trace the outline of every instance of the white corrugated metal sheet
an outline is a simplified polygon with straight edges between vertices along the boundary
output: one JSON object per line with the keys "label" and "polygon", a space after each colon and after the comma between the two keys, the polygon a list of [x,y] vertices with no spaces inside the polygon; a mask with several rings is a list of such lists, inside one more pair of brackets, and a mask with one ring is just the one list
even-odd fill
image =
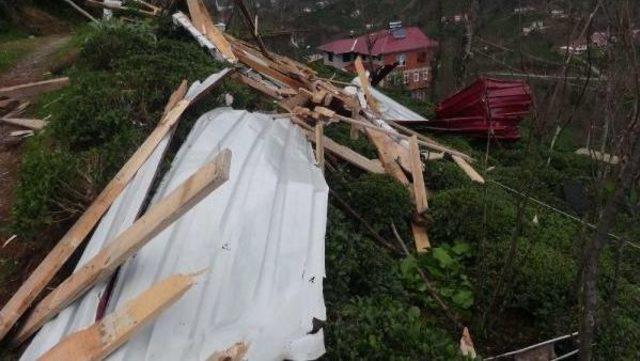
{"label": "white corrugated metal sheet", "polygon": [[[371,87],[371,93],[378,101],[380,110],[385,120],[399,121],[409,125],[411,122],[422,123],[428,121],[427,119],[391,98],[387,96],[375,88]],[[360,86],[359,78],[356,77],[352,82],[354,84]]]}
{"label": "white corrugated metal sheet", "polygon": [[[153,152],[124,190],[114,202],[93,233],[77,265],[76,270],[80,268],[103,248],[106,244],[133,224],[139,214],[144,201],[147,196],[157,170],[161,162],[173,134],[172,129],[161,141]],[[54,346],[65,336],[89,326],[95,321],[99,302],[105,291],[108,282],[104,281],[98,284],[88,291],[84,296],[61,312],[57,317],[45,324],[32,341],[21,357],[21,361],[27,361],[34,360]],[[228,74],[231,69],[225,69],[210,76],[202,82],[197,81],[192,84],[185,98],[192,100],[204,92],[210,86]]]}
{"label": "white corrugated metal sheet", "polygon": [[[326,315],[321,285],[325,276],[324,251],[328,187],[319,169],[315,166],[311,147],[299,130],[284,119],[275,120],[267,115],[250,113],[223,108],[205,114],[196,124],[159,188],[154,202],[168,193],[224,148],[230,148],[233,154],[230,180],[156,237],[121,268],[107,311],[111,312],[160,280],[170,275],[205,270],[200,280],[186,295],[110,357],[110,361],[141,360],[206,360],[217,351],[224,350],[238,342],[246,342],[250,345],[247,360],[302,360],[315,359],[324,353],[323,330],[311,334],[314,318],[324,320]],[[30,360],[39,353],[33,351],[22,359]],[[47,338],[47,333],[41,332],[37,338]]]}

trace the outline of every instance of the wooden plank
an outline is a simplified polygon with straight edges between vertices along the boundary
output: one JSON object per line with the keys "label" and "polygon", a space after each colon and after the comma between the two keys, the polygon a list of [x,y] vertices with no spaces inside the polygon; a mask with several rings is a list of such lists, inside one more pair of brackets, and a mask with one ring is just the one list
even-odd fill
{"label": "wooden plank", "polygon": [[164,109],[163,118],[167,116],[170,111],[176,106],[178,102],[184,98],[188,90],[188,84],[187,80],[183,80],[180,85],[171,95]]}
{"label": "wooden plank", "polygon": [[253,54],[234,46],[234,53],[241,62],[264,76],[265,76],[289,87],[294,89],[298,89],[305,86],[302,83],[272,68],[272,62],[267,59],[257,57],[258,55]]}
{"label": "wooden plank", "polygon": [[482,184],[486,183],[485,182],[484,178],[470,165],[461,157],[457,155],[452,155],[452,157],[454,161],[469,177],[473,181]]}
{"label": "wooden plank", "polygon": [[409,148],[411,159],[411,170],[413,181],[413,187],[417,213],[422,215],[429,207],[428,203],[427,192],[423,176],[423,169],[419,151],[418,140],[416,136],[413,136],[409,143]]}
{"label": "wooden plank", "polygon": [[61,89],[69,85],[70,81],[68,77],[62,77],[48,80],[17,85],[9,87],[0,88],[0,96],[4,96],[19,100],[33,97],[46,92],[49,92]]}
{"label": "wooden plank", "polygon": [[369,128],[365,128],[365,132],[372,143],[375,145],[379,155],[380,160],[385,170],[389,174],[405,186],[407,187],[411,184],[393,154],[392,148],[395,144],[392,139],[391,140],[387,134]]}
{"label": "wooden plank", "polygon": [[0,311],[0,340],[4,337],[37,297],[92,230],[97,223],[155,149],[160,142],[169,132],[177,122],[190,103],[186,100],[182,100],[163,118],[155,129],[87,209],[84,213],[68,231],[41,263]]}
{"label": "wooden plank", "polygon": [[[349,148],[338,143],[325,135],[323,138],[324,149],[328,151],[358,168],[371,173],[380,174],[384,174],[385,171],[380,162],[376,160],[369,159]],[[316,142],[315,134],[310,131],[305,129],[304,132],[309,140]]]}
{"label": "wooden plank", "polygon": [[368,76],[366,75],[366,71],[362,62],[362,59],[359,55],[356,59],[354,64],[359,78],[361,87],[364,93],[367,103],[373,110],[378,111],[378,105],[370,90],[370,85]]}
{"label": "wooden plank", "polygon": [[196,28],[215,46],[217,50],[225,60],[233,64],[237,63],[238,60],[234,54],[231,45],[224,37],[220,30],[213,22],[211,16],[202,0],[187,0],[190,15],[193,23]]}
{"label": "wooden plank", "polygon": [[44,128],[48,123],[48,122],[38,119],[16,118],[9,118],[5,117],[0,119],[5,123],[22,127],[27,128],[33,130],[40,130]]}
{"label": "wooden plank", "polygon": [[324,146],[324,123],[320,121],[315,124],[315,139],[316,149],[315,147],[316,162],[318,166],[324,174],[325,167]]}
{"label": "wooden plank", "polygon": [[14,339],[15,344],[21,344],[49,320],[82,295],[91,287],[97,283],[106,279],[132,255],[208,195],[228,180],[231,157],[231,151],[223,150],[214,160],[207,163],[167,196],[155,204],[130,227],[119,235],[78,270],[63,282],[37,305],[17,333]]}
{"label": "wooden plank", "polygon": [[195,275],[174,275],[156,284],[98,322],[87,328],[69,335],[40,357],[38,361],[102,360],[108,356],[133,337],[135,333],[145,326],[182,297],[195,283]]}
{"label": "wooden plank", "polygon": [[238,74],[238,78],[246,85],[251,87],[259,91],[268,96],[278,100],[283,100],[279,93],[277,88],[267,85],[257,80],[251,78],[243,74]]}
{"label": "wooden plank", "polygon": [[436,151],[443,152],[448,154],[457,155],[462,158],[470,162],[474,162],[474,159],[468,155],[454,149],[449,148],[440,144],[434,140],[409,128],[403,126],[394,121],[390,120],[385,120],[386,123],[400,131],[411,136],[415,135],[421,140],[420,144],[424,145],[424,146]]}
{"label": "wooden plank", "polygon": [[581,148],[576,150],[575,154],[579,155],[588,156],[595,160],[607,163],[613,165],[617,165],[620,161],[618,156],[617,156],[586,148]]}
{"label": "wooden plank", "polygon": [[412,222],[411,226],[415,244],[418,253],[424,253],[428,251],[431,247],[428,235],[425,228]]}

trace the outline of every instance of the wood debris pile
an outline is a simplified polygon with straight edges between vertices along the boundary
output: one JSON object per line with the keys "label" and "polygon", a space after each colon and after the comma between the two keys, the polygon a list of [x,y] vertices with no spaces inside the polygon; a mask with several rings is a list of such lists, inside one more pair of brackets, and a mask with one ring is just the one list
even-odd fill
{"label": "wood debris pile", "polygon": [[29,99],[46,92],[58,90],[69,85],[69,77],[59,78],[0,88],[0,123],[7,124],[19,128],[19,130],[9,132],[9,139],[1,139],[2,145],[12,145],[18,143],[25,138],[32,136],[38,131],[42,130],[48,124],[47,119],[38,119],[26,117],[23,114],[30,105]]}
{"label": "wood debris pile", "polygon": [[[245,22],[257,45],[235,38],[216,27],[202,0],[187,0],[190,16],[179,12],[173,15],[174,23],[183,27],[218,60],[235,66],[236,72],[232,77],[271,98],[282,108],[295,124],[301,127],[310,140],[316,145],[317,163],[324,167],[324,150],[363,170],[374,173],[388,173],[407,188],[412,195],[415,211],[411,227],[418,252],[425,252],[431,247],[426,227],[428,223],[424,217],[428,209],[428,193],[423,176],[424,163],[420,151],[421,147],[434,151],[455,162],[472,180],[481,183],[485,182],[469,163],[473,160],[470,156],[442,145],[430,138],[399,125],[392,119],[384,119],[377,102],[371,93],[369,77],[360,58],[355,61],[361,86],[341,86],[329,79],[323,79],[312,69],[304,64],[269,51],[265,48],[251,16],[242,1],[235,1],[242,11]],[[363,133],[376,148],[380,159],[369,159],[323,135],[324,127],[343,121],[351,126],[351,136],[356,139]]]}

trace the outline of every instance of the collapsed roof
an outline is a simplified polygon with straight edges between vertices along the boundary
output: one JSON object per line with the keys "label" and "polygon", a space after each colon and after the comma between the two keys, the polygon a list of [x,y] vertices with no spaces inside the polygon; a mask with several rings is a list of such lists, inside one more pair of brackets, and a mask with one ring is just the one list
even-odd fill
{"label": "collapsed roof", "polygon": [[[64,337],[93,324],[101,302],[108,298],[107,314],[166,276],[203,271],[194,287],[174,305],[112,355],[107,360],[206,360],[217,351],[224,350],[239,342],[249,345],[247,357],[252,360],[271,360],[282,359],[301,360],[317,358],[324,353],[323,332],[313,329],[313,319],[325,320],[322,286],[324,275],[324,248],[328,187],[314,160],[311,147],[300,131],[285,119],[275,120],[268,115],[222,108],[207,113],[198,120],[163,180],[152,202],[156,202],[222,149],[227,148],[234,154],[229,182],[160,234],[123,266],[116,278],[112,292],[106,292],[108,282],[98,285],[43,328],[22,356],[21,360],[35,360]],[[146,193],[163,149],[159,148],[103,219],[83,255],[81,263],[106,245],[109,238],[133,222]]]}

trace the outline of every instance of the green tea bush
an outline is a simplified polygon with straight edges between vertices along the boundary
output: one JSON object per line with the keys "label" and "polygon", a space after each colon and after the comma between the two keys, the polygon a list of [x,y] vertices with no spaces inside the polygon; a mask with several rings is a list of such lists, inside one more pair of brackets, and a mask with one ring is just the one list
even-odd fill
{"label": "green tea bush", "polygon": [[408,191],[399,183],[389,175],[369,174],[365,174],[348,185],[350,203],[353,207],[358,212],[375,227],[379,229],[388,228],[391,223],[395,223],[398,226],[405,223],[413,208]]}
{"label": "green tea bush", "polygon": [[326,258],[327,280],[325,284],[325,295],[328,305],[333,306],[346,302],[354,296],[364,296],[372,294],[385,294],[396,299],[406,299],[408,295],[403,286],[397,261],[360,231],[356,225],[352,224],[340,210],[330,206],[329,210],[326,243]]}
{"label": "green tea bush", "polygon": [[373,295],[369,297],[357,297],[331,311],[335,316],[325,330],[326,341],[328,345],[326,359],[333,360],[453,360],[463,359],[458,353],[455,344],[447,334],[437,327],[426,323],[418,308],[384,295]]}
{"label": "green tea bush", "polygon": [[69,202],[70,194],[70,185],[76,184],[76,178],[80,176],[79,172],[80,162],[78,158],[68,151],[56,146],[48,141],[45,136],[37,136],[28,143],[23,159],[13,205],[13,227],[15,232],[25,239],[38,234],[42,230],[65,218],[65,215],[58,212],[61,204]]}
{"label": "green tea bush", "polygon": [[373,144],[362,133],[356,141],[350,138],[350,125],[343,123],[338,123],[336,124],[331,124],[325,128],[325,135],[340,144],[348,147],[368,158],[373,159],[378,158],[377,150]]}
{"label": "green tea bush", "polygon": [[46,131],[30,141],[24,158],[12,211],[12,228],[27,240],[50,226],[64,227],[62,220],[72,221],[120,168],[159,121],[168,97],[184,79],[193,80],[202,79],[223,67],[216,62],[193,41],[186,42],[158,37],[150,24],[127,25],[116,21],[98,24],[81,35],[83,47],[76,67],[70,70],[71,87],[46,96],[40,104],[39,114],[51,114],[51,121]]}

